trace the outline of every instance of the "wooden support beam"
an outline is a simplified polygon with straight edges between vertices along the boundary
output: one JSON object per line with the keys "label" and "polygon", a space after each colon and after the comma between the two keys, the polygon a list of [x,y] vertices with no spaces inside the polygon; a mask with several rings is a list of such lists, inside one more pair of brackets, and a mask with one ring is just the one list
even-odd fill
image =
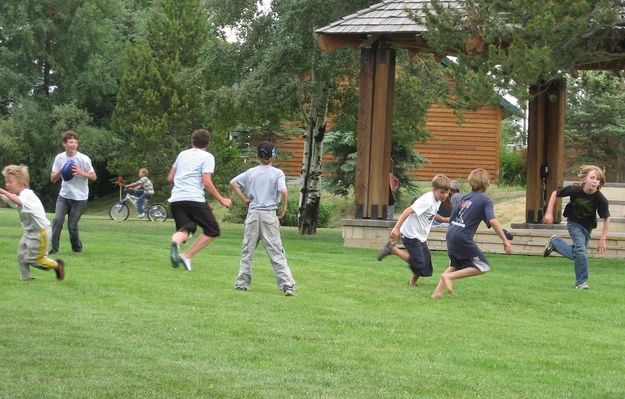
{"label": "wooden support beam", "polygon": [[[527,173],[526,206],[526,223],[541,223],[546,205],[553,190],[562,185],[564,168],[563,156],[564,146],[564,126],[566,90],[564,81],[555,81],[533,87],[532,92],[533,98],[529,104],[528,132]],[[556,223],[560,221],[561,200],[558,200],[554,211]]]}
{"label": "wooden support beam", "polygon": [[359,105],[358,114],[357,141],[357,154],[354,186],[355,190],[355,202],[356,206],[355,219],[369,218],[369,211],[368,206],[369,200],[368,196],[369,188],[369,163],[371,143],[370,141],[371,131],[371,118],[373,110],[374,85],[375,69],[375,61],[376,55],[374,49],[362,49],[360,59]]}

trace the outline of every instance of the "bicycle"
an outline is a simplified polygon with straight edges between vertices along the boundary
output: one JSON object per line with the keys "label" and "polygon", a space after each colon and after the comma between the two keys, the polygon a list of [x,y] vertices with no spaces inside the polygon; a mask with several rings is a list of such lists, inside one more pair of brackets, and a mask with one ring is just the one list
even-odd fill
{"label": "bicycle", "polygon": [[[128,202],[137,208],[137,203],[138,197],[127,192],[125,197],[122,197],[123,185],[123,180],[118,179],[119,191],[119,201],[111,205],[109,209],[109,215],[112,220],[119,221],[123,221],[127,220],[130,212]],[[157,203],[149,205],[146,200],[145,207],[147,216],[150,221],[164,222],[168,217],[168,210],[161,204]]]}

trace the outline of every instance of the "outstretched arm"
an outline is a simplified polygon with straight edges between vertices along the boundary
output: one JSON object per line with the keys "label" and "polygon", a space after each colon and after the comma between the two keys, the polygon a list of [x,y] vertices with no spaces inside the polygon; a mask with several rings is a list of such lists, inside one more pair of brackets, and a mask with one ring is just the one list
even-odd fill
{"label": "outstretched arm", "polygon": [[0,188],[0,195],[2,196],[2,200],[10,206],[15,207],[14,205],[21,207],[22,206],[22,202],[18,196],[5,190],[5,189]]}
{"label": "outstretched arm", "polygon": [[508,254],[512,253],[512,246],[510,242],[506,237],[502,227],[501,226],[497,219],[492,219],[488,222],[497,233],[502,241],[504,245],[504,251],[507,255]]}
{"label": "outstretched arm", "polygon": [[222,196],[214,185],[212,181],[212,173],[203,173],[203,183],[206,190],[214,197],[220,202],[220,204],[228,208],[231,207],[232,203],[231,199]]}
{"label": "outstretched arm", "polygon": [[389,236],[392,240],[396,240],[399,238],[400,230],[401,227],[405,221],[414,211],[411,207],[407,207],[402,213],[398,219],[395,225],[392,229],[389,235]]}
{"label": "outstretched arm", "polygon": [[609,232],[610,218],[608,217],[606,218],[605,218],[603,222],[603,226],[600,238],[598,244],[598,249],[599,253],[605,253],[606,249],[606,241],[608,230]]}
{"label": "outstretched arm", "polygon": [[552,224],[554,220],[554,209],[557,197],[557,191],[554,190],[551,195],[546,209],[543,218],[543,223],[546,224]]}

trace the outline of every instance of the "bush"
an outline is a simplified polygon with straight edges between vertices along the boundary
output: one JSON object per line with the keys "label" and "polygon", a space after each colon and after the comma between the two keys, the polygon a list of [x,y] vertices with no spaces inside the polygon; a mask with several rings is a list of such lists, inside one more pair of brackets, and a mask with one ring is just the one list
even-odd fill
{"label": "bush", "polygon": [[510,186],[524,186],[526,183],[526,151],[511,151],[506,148],[501,152],[500,165],[500,184]]}

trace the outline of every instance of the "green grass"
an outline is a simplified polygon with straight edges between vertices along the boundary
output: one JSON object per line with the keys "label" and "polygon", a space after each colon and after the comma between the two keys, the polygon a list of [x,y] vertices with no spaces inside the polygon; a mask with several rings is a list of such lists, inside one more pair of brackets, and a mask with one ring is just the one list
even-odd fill
{"label": "green grass", "polygon": [[[66,261],[66,281],[56,282],[53,272],[33,271],[36,281],[21,283],[14,253],[21,234],[17,211],[0,208],[0,398],[502,398],[621,398],[625,396],[623,352],[625,271],[620,260],[591,260],[591,290],[580,292],[574,290],[571,262],[558,258],[489,255],[494,270],[484,276],[457,281],[455,296],[436,301],[429,298],[437,279],[423,279],[419,288],[408,288],[409,273],[398,257],[376,262],[374,250],[343,248],[339,229],[320,229],[315,237],[299,237],[294,228],[283,229],[283,239],[297,287],[297,297],[287,298],[279,292],[261,243],[257,254],[252,290],[245,293],[232,289],[239,262],[242,226],[222,224],[222,236],[193,260],[193,273],[170,268],[167,249],[174,223],[159,224],[132,220],[116,224],[100,216],[85,216],[80,224],[85,251],[77,256],[71,253],[64,229],[59,256]],[[445,252],[434,252],[435,273],[439,275],[447,261]]]}

